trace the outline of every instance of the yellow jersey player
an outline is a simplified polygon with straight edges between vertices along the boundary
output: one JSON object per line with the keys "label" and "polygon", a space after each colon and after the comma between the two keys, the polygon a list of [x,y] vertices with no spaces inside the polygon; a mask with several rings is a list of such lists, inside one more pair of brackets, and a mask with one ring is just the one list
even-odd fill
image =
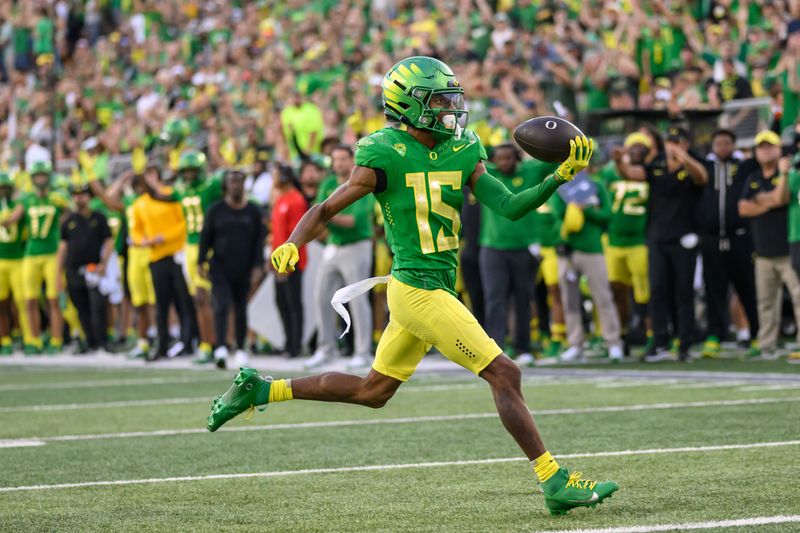
{"label": "yellow jersey player", "polygon": [[430,57],[410,57],[394,65],[383,79],[384,112],[393,125],[361,139],[357,145],[356,166],[348,180],[323,202],[309,209],[286,242],[273,252],[272,263],[279,273],[292,271],[299,258],[298,248],[315,238],[318,228],[353,202],[373,193],[383,212],[386,237],[394,256],[388,287],[389,323],[379,343],[374,364],[366,377],[331,372],[292,380],[263,379],[254,369],[242,368],[229,391],[214,401],[207,429],[213,431],[244,410],[276,402],[295,399],[353,403],[376,408],[382,407],[411,375],[432,345],[446,357],[489,382],[502,423],[531,461],[551,514],[562,514],[574,507],[595,506],[618,489],[617,483],[587,480],[560,467],[545,447],[521,392],[521,370],[486,333],[465,306],[456,298],[454,290],[461,225],[459,214],[463,201],[462,187],[468,184],[477,199],[496,212],[515,220],[544,203],[558,187],[588,165],[594,145],[584,137],[572,139],[570,156],[539,185],[513,194],[484,168],[486,153],[476,134],[463,130],[467,120],[463,89],[447,64]]}

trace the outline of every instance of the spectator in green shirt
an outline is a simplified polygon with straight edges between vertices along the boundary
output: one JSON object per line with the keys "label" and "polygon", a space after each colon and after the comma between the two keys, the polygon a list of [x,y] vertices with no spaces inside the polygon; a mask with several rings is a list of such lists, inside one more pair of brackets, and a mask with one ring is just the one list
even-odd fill
{"label": "spectator in green shirt", "polygon": [[324,124],[322,112],[318,106],[309,100],[304,100],[299,92],[294,92],[291,97],[291,103],[282,111],[280,116],[284,137],[292,158],[309,156],[320,152],[320,147],[324,134]]}

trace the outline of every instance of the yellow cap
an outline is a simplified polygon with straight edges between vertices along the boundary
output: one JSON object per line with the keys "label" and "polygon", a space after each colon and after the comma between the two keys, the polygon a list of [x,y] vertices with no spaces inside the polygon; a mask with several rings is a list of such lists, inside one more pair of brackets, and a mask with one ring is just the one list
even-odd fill
{"label": "yellow cap", "polygon": [[769,130],[763,130],[756,135],[754,145],[757,146],[765,142],[772,145],[780,147],[782,143],[779,135],[773,131]]}
{"label": "yellow cap", "polygon": [[652,147],[652,140],[646,134],[639,132],[634,132],[627,136],[624,142],[624,147],[627,148],[636,144],[641,144],[650,150]]}

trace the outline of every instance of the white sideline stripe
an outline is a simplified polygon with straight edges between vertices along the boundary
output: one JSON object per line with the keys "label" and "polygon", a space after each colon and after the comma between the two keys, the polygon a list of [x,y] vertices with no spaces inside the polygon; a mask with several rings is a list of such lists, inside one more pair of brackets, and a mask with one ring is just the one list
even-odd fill
{"label": "white sideline stripe", "polygon": [[[377,419],[322,421],[229,427],[224,432],[241,432],[359,426],[467,420],[493,418],[498,417],[496,412]],[[565,408],[534,411],[535,416],[550,415],[559,415],[672,409],[783,403],[800,401],[800,396],[794,397],[746,399],[688,402],[643,404],[578,408]],[[68,435],[28,438],[48,442],[62,442],[125,438],[171,436],[208,433],[205,428],[188,428],[100,434]]]}
{"label": "white sideline stripe", "polygon": [[36,439],[0,439],[0,448],[12,448],[25,447],[42,446],[46,444],[44,441]]}
{"label": "white sideline stripe", "polygon": [[742,387],[738,390],[742,392],[750,392],[769,391],[792,390],[800,389],[800,384],[777,384],[775,385],[769,385],[747,386]]}
{"label": "white sideline stripe", "polygon": [[207,403],[210,401],[209,397],[195,397],[191,398],[179,398],[144,400],[138,400],[107,402],[89,403],[53,404],[34,405],[7,407],[0,407],[0,413],[31,412],[53,411],[109,408],[147,406],[166,404],[178,404]]}
{"label": "white sideline stripe", "polygon": [[539,533],[647,533],[669,531],[698,530],[702,529],[725,528],[754,526],[800,522],[800,515],[778,515],[776,516],[758,517],[724,520],[700,522],[652,525],[646,526],[628,526],[592,529],[570,529],[543,531]]}
{"label": "white sideline stripe", "polygon": [[694,380],[685,380],[674,378],[665,378],[663,379],[655,379],[649,380],[645,379],[639,380],[632,380],[620,382],[602,383],[597,384],[596,387],[602,389],[629,388],[653,386],[657,386],[657,387],[677,384],[682,383],[694,383]]}
{"label": "white sideline stripe", "polygon": [[[355,466],[262,472],[225,474],[214,474],[198,476],[184,476],[121,480],[96,481],[42,485],[0,487],[0,493],[103,486],[148,484],[172,482],[227,479],[280,477],[316,474],[373,471],[488,464],[528,461],[523,457],[506,457],[500,458],[391,464]],[[586,453],[558,454],[557,459],[611,457],[680,453],[707,452],[772,447],[779,447],[800,445],[800,440],[691,447],[630,450]]]}
{"label": "white sideline stripe", "polygon": [[721,388],[736,387],[745,385],[749,382],[741,381],[715,382],[706,381],[696,382],[684,384],[679,384],[668,386],[667,389],[675,389],[679,390],[690,389],[700,389]]}
{"label": "white sideline stripe", "polygon": [[112,380],[108,379],[104,380],[94,380],[67,382],[49,382],[22,384],[10,384],[0,385],[0,392],[15,391],[38,390],[43,389],[47,390],[95,387],[106,387],[173,384],[224,381],[228,377],[221,374],[216,374],[213,376],[202,376],[180,378],[176,377],[172,378],[135,378]]}

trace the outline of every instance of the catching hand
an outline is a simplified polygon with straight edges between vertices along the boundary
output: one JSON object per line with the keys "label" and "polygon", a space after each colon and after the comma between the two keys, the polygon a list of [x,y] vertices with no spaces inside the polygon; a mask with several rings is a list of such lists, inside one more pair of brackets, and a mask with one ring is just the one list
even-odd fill
{"label": "catching hand", "polygon": [[287,242],[275,249],[271,255],[271,261],[273,266],[279,274],[283,274],[294,271],[296,263],[299,261],[299,253],[295,243]]}
{"label": "catching hand", "polygon": [[570,140],[570,152],[569,156],[555,171],[556,177],[562,182],[572,181],[575,175],[587,167],[593,152],[594,146],[593,140],[589,139],[584,136],[576,136],[574,140]]}

